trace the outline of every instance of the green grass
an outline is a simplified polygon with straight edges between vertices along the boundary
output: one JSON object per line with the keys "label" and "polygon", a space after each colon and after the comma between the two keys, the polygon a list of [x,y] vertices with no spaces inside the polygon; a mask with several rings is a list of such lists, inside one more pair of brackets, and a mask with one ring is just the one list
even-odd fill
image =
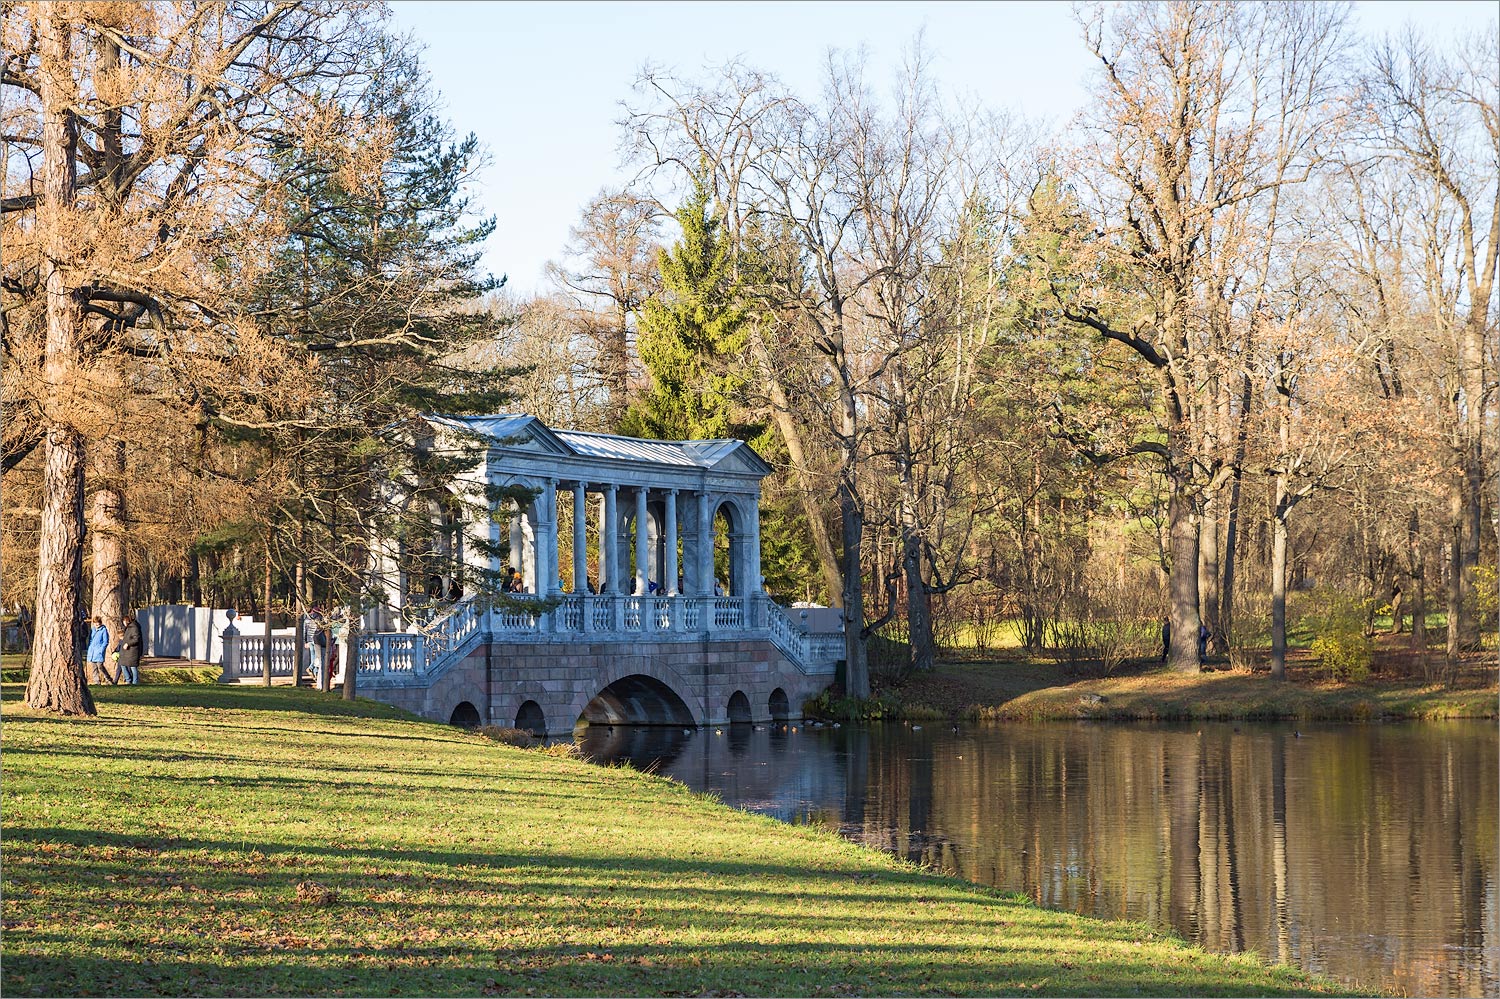
{"label": "green grass", "polygon": [[4,689],[3,842],[4,994],[216,995],[693,994],[1109,994],[1277,995],[1340,992],[1338,986],[1248,958],[1210,955],[1139,924],[1103,922],[1044,910],[991,889],[931,874],[812,827],[795,827],[734,811],[669,780],[500,745],[463,731],[413,719],[392,708],[287,688],[142,687],[98,689],[99,719],[64,720],[31,712]]}

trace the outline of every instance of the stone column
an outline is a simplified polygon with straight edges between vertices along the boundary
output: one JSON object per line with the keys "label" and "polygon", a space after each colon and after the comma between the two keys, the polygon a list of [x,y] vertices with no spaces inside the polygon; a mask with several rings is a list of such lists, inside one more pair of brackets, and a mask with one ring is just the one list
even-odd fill
{"label": "stone column", "polygon": [[513,570],[524,573],[524,541],[522,525],[523,512],[519,509],[519,504],[516,504],[516,510],[511,513],[509,526],[510,548],[509,562]]}
{"label": "stone column", "polygon": [[765,595],[761,580],[762,575],[761,560],[761,541],[758,496],[751,496],[750,507],[746,517],[746,573],[748,577],[746,594],[754,596]]}
{"label": "stone column", "polygon": [[603,511],[601,527],[600,582],[600,592],[612,594],[619,593],[617,549],[617,485],[607,483],[603,488]]}
{"label": "stone column", "polygon": [[587,510],[586,489],[587,483],[581,481],[573,484],[573,559],[574,593],[587,595],[587,553],[586,549],[587,527]]}
{"label": "stone column", "polygon": [[701,595],[711,597],[714,593],[714,551],[713,520],[709,494],[704,491],[698,493],[698,523],[699,529],[698,546],[695,555],[697,559],[699,587]]}
{"label": "stone column", "polygon": [[648,513],[647,505],[648,495],[648,487],[641,486],[636,488],[635,513],[635,548],[636,566],[635,575],[637,596],[648,596],[649,571],[649,548]]}
{"label": "stone column", "polygon": [[557,479],[548,478],[545,482],[545,489],[540,498],[540,509],[542,520],[539,546],[538,569],[539,578],[536,592],[543,597],[555,595],[559,591],[558,552]]}
{"label": "stone column", "polygon": [[662,594],[678,595],[678,546],[677,489],[671,489],[666,492],[665,501],[664,554],[661,571],[663,577],[661,581]]}

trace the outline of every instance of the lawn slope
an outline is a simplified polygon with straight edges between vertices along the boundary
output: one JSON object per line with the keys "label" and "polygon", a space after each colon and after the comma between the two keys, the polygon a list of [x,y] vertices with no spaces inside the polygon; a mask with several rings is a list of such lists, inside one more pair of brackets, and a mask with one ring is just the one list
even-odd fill
{"label": "lawn slope", "polygon": [[1336,988],[1254,960],[1209,955],[1136,924],[1108,923],[1045,911],[979,886],[932,875],[817,830],[739,813],[662,778],[502,746],[365,701],[352,704],[293,689],[140,687],[97,690],[101,718],[71,722],[29,712],[6,688],[0,744],[3,791],[3,995],[58,995],[845,994],[1307,994]]}

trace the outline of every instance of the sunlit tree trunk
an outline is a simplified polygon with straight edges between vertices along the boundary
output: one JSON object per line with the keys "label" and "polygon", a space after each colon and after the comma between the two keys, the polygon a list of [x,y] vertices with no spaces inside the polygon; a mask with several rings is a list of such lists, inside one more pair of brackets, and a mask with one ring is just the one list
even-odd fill
{"label": "sunlit tree trunk", "polygon": [[[99,479],[90,498],[89,532],[92,548],[92,613],[104,622],[111,637],[111,645],[116,644],[123,633],[123,618],[128,608],[128,568],[125,545],[126,531],[124,484],[125,450],[123,441],[111,441],[106,444],[96,464]],[[110,672],[110,658],[106,656],[105,674]]]}
{"label": "sunlit tree trunk", "polygon": [[[47,429],[44,459],[44,497],[40,528],[35,642],[26,695],[29,707],[67,714],[97,714],[84,677],[78,630],[81,610],[84,478],[84,443],[75,428],[59,420]],[[71,13],[62,5],[43,5],[37,16],[38,42],[41,57],[40,92],[43,120],[41,213],[47,219],[48,245],[45,259],[46,333],[44,375],[49,385],[68,386],[76,379],[75,362],[82,319],[81,303],[69,288],[66,270],[71,255],[63,216],[76,204],[76,160],[77,126],[73,115],[69,61],[71,29],[64,19]]]}

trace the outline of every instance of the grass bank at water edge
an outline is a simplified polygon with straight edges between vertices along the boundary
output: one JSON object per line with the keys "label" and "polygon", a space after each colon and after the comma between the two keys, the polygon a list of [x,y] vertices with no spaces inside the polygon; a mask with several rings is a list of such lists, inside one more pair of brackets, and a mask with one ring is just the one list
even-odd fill
{"label": "grass bank at water edge", "polygon": [[145,687],[100,689],[98,719],[63,720],[30,712],[8,686],[3,707],[4,995],[427,995],[844,994],[1283,995],[1337,992],[1338,986],[1245,957],[1213,956],[1138,924],[1103,922],[1045,910],[985,888],[925,872],[822,831],[743,814],[662,778],[504,746],[383,707],[289,688]]}

